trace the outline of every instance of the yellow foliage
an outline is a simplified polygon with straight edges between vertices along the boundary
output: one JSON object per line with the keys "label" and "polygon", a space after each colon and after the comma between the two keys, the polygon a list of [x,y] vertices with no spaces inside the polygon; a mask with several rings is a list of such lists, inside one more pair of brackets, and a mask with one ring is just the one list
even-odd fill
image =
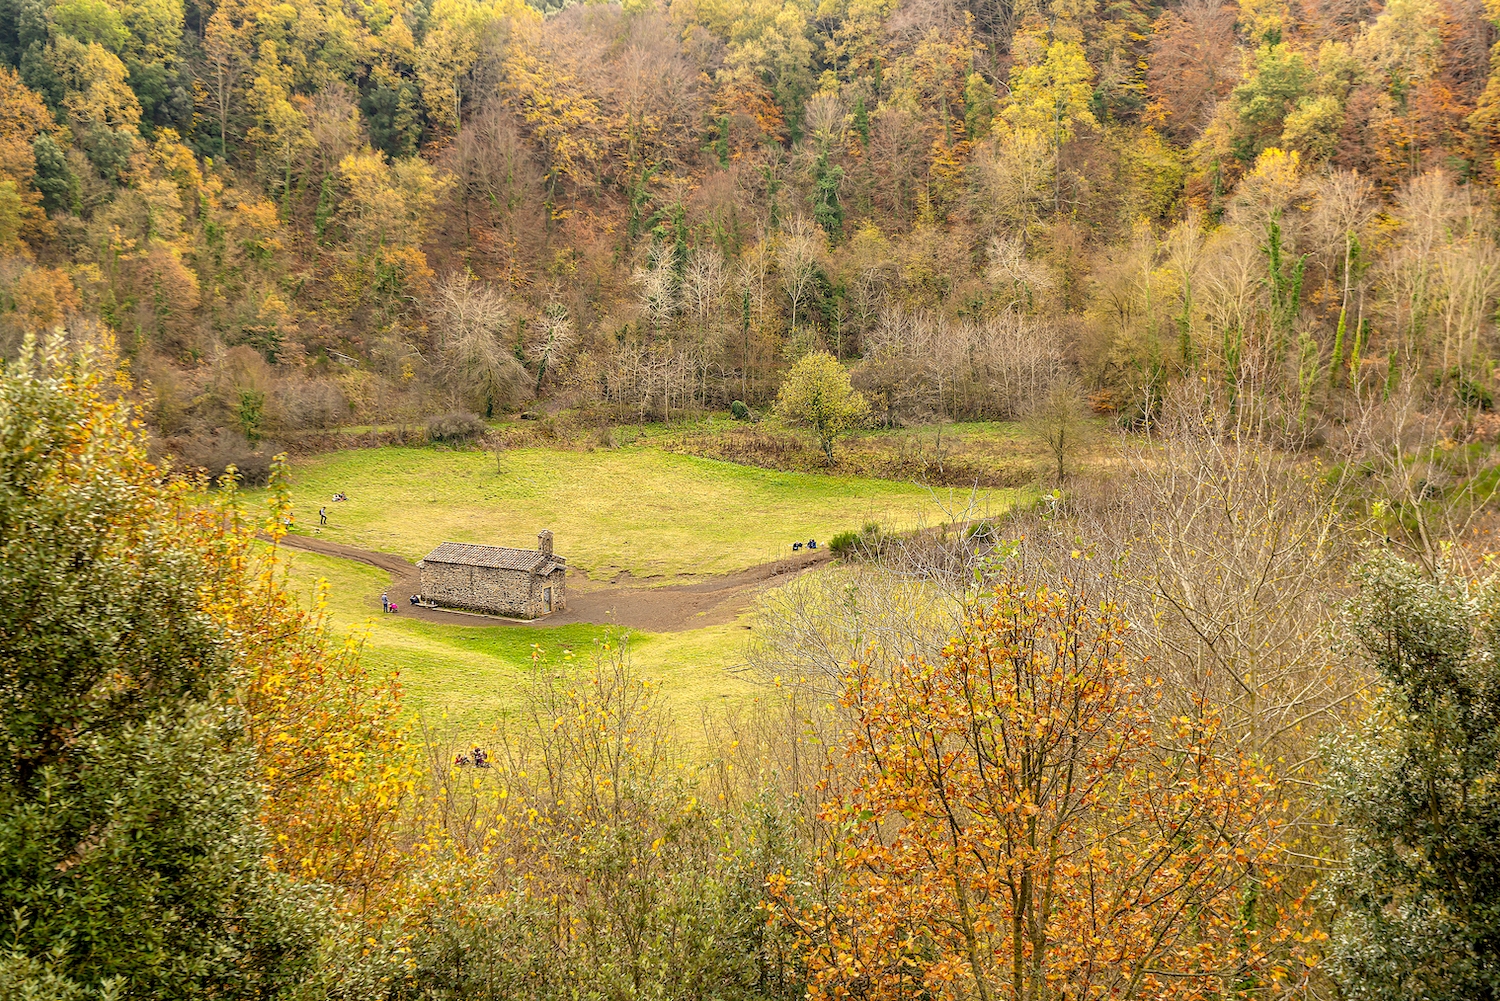
{"label": "yellow foliage", "polygon": [[20,237],[25,206],[19,193],[15,181],[8,179],[0,180],[0,253],[7,254],[24,250]]}
{"label": "yellow foliage", "polygon": [[539,16],[535,10],[517,0],[436,0],[432,7],[429,26],[414,59],[422,86],[422,98],[433,120],[454,131],[458,129],[468,75],[475,63],[485,34],[495,30],[501,22],[513,18],[532,24]]}
{"label": "yellow foliage", "polygon": [[[288,590],[288,567],[276,542],[283,536],[292,513],[277,473],[265,523],[253,526],[239,509],[233,489],[223,490],[211,519],[222,527],[210,536],[215,561],[229,570],[221,586],[204,601],[237,646],[241,695],[266,792],[262,819],[274,838],[273,864],[292,874],[333,884],[347,892],[343,904],[364,911],[395,903],[381,892],[404,871],[407,861],[399,836],[401,811],[417,780],[417,761],[400,718],[400,693],[396,676],[374,677],[360,664],[361,636],[335,637],[325,611],[326,587],[318,592],[311,609],[300,608]],[[273,540],[271,547],[258,546],[253,537],[257,527]]]}
{"label": "yellow foliage", "polygon": [[195,156],[180,140],[180,136],[175,129],[165,127],[157,130],[152,152],[153,157],[162,170],[188,195],[203,186],[203,176]]}
{"label": "yellow foliage", "polygon": [[23,83],[16,72],[8,67],[0,66],[0,178],[14,181],[22,192],[29,190],[35,167],[33,144],[37,136],[44,131],[58,132],[45,105],[40,98]]}
{"label": "yellow foliage", "polygon": [[82,43],[65,35],[55,36],[50,48],[52,66],[66,88],[63,104],[72,119],[81,126],[99,125],[114,130],[134,130],[140,122],[141,111],[137,98],[127,83],[128,71],[119,58],[97,43]]}
{"label": "yellow foliage", "polygon": [[404,247],[419,244],[436,201],[451,182],[452,178],[418,157],[390,161],[382,153],[367,149],[348,155],[339,163],[338,172],[347,192],[341,215],[350,239],[364,255],[386,246]]}
{"label": "yellow foliage", "polygon": [[1280,37],[1287,27],[1290,19],[1288,0],[1239,0],[1240,20],[1246,35],[1258,44],[1272,37]]}
{"label": "yellow foliage", "polygon": [[1252,168],[1241,181],[1235,195],[1235,209],[1241,216],[1256,220],[1255,225],[1262,226],[1273,216],[1290,208],[1302,193],[1301,156],[1297,151],[1286,151],[1272,146],[1261,153]]}
{"label": "yellow foliage", "polygon": [[310,139],[306,115],[298,105],[303,102],[291,95],[292,70],[282,64],[282,52],[274,41],[262,41],[255,65],[256,74],[248,96],[248,103],[256,115],[256,125],[249,131],[249,138],[261,145],[272,161],[285,171],[289,171],[292,158]]}
{"label": "yellow foliage", "polygon": [[1025,61],[1018,60],[1011,70],[1010,97],[996,121],[997,130],[1015,135],[1033,135],[1041,137],[1054,149],[1067,142],[1077,124],[1096,125],[1091,108],[1094,75],[1081,43],[1069,40],[1050,39],[1039,29],[1018,42],[1018,47],[1030,54]]}
{"label": "yellow foliage", "polygon": [[606,151],[600,107],[575,78],[550,57],[534,24],[522,21],[513,26],[513,36],[503,61],[505,95],[544,150],[550,175],[579,185],[590,184]]}
{"label": "yellow foliage", "polygon": [[227,219],[227,227],[234,242],[256,257],[266,257],[284,250],[283,227],[275,206],[267,200],[258,197],[253,200],[238,201]]}

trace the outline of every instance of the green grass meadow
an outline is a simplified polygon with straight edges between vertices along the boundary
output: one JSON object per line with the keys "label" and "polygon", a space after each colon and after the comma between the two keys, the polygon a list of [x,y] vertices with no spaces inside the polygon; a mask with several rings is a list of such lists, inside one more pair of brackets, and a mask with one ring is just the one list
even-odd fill
{"label": "green grass meadow", "polygon": [[[554,671],[589,662],[595,642],[608,634],[606,627],[580,624],[551,627],[503,626],[458,626],[421,622],[404,615],[382,614],[377,599],[390,577],[367,564],[287,550],[291,590],[309,606],[320,578],[327,582],[330,620],[339,636],[354,632],[365,636],[363,662],[374,671],[399,671],[406,707],[430,727],[477,734],[507,715],[526,685],[535,647],[545,667]],[[731,623],[676,633],[633,633],[628,637],[631,661],[642,676],[661,682],[679,723],[690,725],[704,708],[752,697],[755,686],[729,669],[736,665],[746,632],[743,624]]]}
{"label": "green grass meadow", "polygon": [[[293,465],[291,491],[298,531],[343,543],[418,559],[444,540],[531,548],[540,529],[554,530],[558,552],[597,581],[625,571],[638,578],[725,574],[779,558],[793,540],[828,537],[874,520],[891,531],[942,522],[971,502],[968,491],[927,488],[904,482],[811,473],[779,472],[637,446],[588,452],[517,448],[495,453],[398,447],[343,451],[299,459]],[[978,514],[993,514],[1012,505],[1018,490],[990,489],[975,497]],[[316,511],[328,504],[330,525],[319,531]],[[327,503],[337,491],[346,492],[349,502]]]}
{"label": "green grass meadow", "polygon": [[[792,540],[829,537],[875,520],[890,531],[944,522],[971,505],[970,516],[1000,513],[1016,501],[1016,489],[932,491],[910,483],[839,475],[781,472],[674,453],[642,444],[590,451],[517,448],[496,454],[415,446],[350,450],[297,459],[292,466],[291,494],[298,533],[417,560],[444,540],[529,547],[542,527],[554,530],[558,551],[597,581],[626,570],[637,579],[728,574],[784,556]],[[358,562],[288,550],[292,588],[308,602],[319,579],[327,580],[330,615],[336,630],[365,634],[364,660],[373,670],[399,670],[407,705],[428,727],[478,735],[513,709],[531,670],[534,649],[551,671],[586,662],[606,628],[598,626],[454,626],[381,613],[377,597],[390,581],[386,572]],[[631,635],[631,658],[639,673],[661,683],[680,724],[691,729],[704,709],[754,697],[755,685],[735,672],[747,633],[744,621],[678,632]],[[331,524],[320,529],[316,511],[326,504]],[[259,504],[265,492],[248,491],[246,504]],[[334,505],[328,499],[340,490],[351,499]]]}

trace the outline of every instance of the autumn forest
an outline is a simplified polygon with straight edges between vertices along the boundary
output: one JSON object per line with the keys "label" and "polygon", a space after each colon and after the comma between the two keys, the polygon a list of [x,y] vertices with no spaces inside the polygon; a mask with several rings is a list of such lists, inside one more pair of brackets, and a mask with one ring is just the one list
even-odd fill
{"label": "autumn forest", "polygon": [[[49,1001],[218,998],[314,1001],[1011,1001],[1500,998],[1500,584],[1492,563],[1500,476],[1500,4],[1477,0],[341,0],[0,0],[0,996]],[[669,659],[716,658],[698,703],[640,667],[630,629],[537,636],[483,728],[427,711],[372,625],[348,627],[338,580],[300,589],[313,511],[291,500],[316,457],[357,452],[374,485],[381,464],[482,456],[499,518],[541,475],[586,480],[570,498],[642,490],[570,470],[573,458],[626,449],[696,487],[750,491],[747,467],[772,499],[803,489],[814,513],[840,491],[941,507],[941,516],[897,525],[838,512],[840,532]],[[751,569],[765,540],[724,528],[709,544]],[[599,529],[622,538],[675,516],[645,504]],[[477,487],[433,474],[422,504]],[[734,526],[744,508],[716,501],[711,519]],[[484,771],[451,752],[485,741]],[[572,579],[603,584],[584,552]]]}
{"label": "autumn forest", "polygon": [[341,424],[412,422],[453,409],[492,417],[537,399],[629,420],[770,400],[788,363],[817,348],[844,359],[886,423],[1019,416],[1059,375],[1071,374],[1099,412],[1141,421],[1176,376],[1194,371],[1228,387],[1249,363],[1276,382],[1280,419],[1289,434],[1341,419],[1368,388],[1387,396],[1406,373],[1488,393],[1483,357],[1496,279],[1489,212],[1500,96],[1490,72],[1491,16],[1481,5],[1108,4],[581,4],[554,11],[443,0],[430,6],[7,0],[0,19],[4,337],[12,354],[24,335],[61,323],[110,329],[152,396],[152,421],[177,454],[209,466],[238,445]]}

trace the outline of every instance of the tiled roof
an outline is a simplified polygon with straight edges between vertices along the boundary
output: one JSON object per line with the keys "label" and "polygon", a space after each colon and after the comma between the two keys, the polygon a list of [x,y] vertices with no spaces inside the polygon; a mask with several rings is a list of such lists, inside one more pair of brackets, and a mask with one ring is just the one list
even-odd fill
{"label": "tiled roof", "polygon": [[434,563],[546,573],[557,567],[565,566],[565,560],[558,556],[534,550],[445,542],[423,558],[422,563]]}

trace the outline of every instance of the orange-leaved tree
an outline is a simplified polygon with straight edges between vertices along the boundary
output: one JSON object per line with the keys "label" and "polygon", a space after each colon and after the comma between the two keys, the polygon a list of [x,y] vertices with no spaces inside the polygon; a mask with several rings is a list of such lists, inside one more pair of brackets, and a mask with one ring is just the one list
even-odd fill
{"label": "orange-leaved tree", "polygon": [[[377,674],[362,663],[362,635],[336,636],[326,608],[327,582],[319,580],[311,608],[303,608],[288,588],[288,565],[278,544],[258,550],[247,567],[249,584],[236,611],[241,640],[251,655],[256,674],[246,681],[246,706],[266,779],[264,818],[279,845],[279,862],[298,875],[324,880],[352,892],[362,907],[388,905],[378,891],[401,874],[407,860],[402,832],[402,805],[414,789],[420,769],[419,756],[410,742],[410,726],[401,716],[401,687],[395,674]],[[262,532],[278,543],[292,514],[285,490],[285,466],[273,467],[270,515]]]}
{"label": "orange-leaved tree", "polygon": [[263,790],[262,820],[274,839],[273,863],[295,876],[333,884],[347,892],[345,903],[362,910],[387,904],[381,891],[402,874],[406,860],[401,809],[418,778],[419,760],[400,714],[400,689],[395,675],[375,673],[361,663],[362,637],[335,635],[326,611],[326,582],[319,580],[311,607],[303,607],[290,589],[289,565],[279,544],[293,516],[285,487],[285,458],[279,458],[272,471],[268,517],[258,527],[247,522],[233,487],[233,472],[224,477],[214,510],[205,513],[205,532],[218,550],[216,562],[230,570],[207,601],[235,644],[242,675],[235,690],[246,714],[248,733],[256,749]]}
{"label": "orange-leaved tree", "polygon": [[1009,578],[969,610],[962,630],[933,662],[913,659],[883,678],[868,665],[855,664],[844,697],[849,789],[825,804],[823,816],[834,833],[807,882],[773,873],[771,919],[792,925],[801,938],[811,998],[975,997],[980,1001],[1062,998],[1182,998],[1279,990],[1306,969],[1296,937],[1312,937],[1297,901],[1285,899],[1277,872],[1278,807],[1273,776],[1260,764],[1234,758],[1211,710],[1154,724],[1155,682],[1123,652],[1127,624],[1117,611],[1070,584],[1055,590]]}

